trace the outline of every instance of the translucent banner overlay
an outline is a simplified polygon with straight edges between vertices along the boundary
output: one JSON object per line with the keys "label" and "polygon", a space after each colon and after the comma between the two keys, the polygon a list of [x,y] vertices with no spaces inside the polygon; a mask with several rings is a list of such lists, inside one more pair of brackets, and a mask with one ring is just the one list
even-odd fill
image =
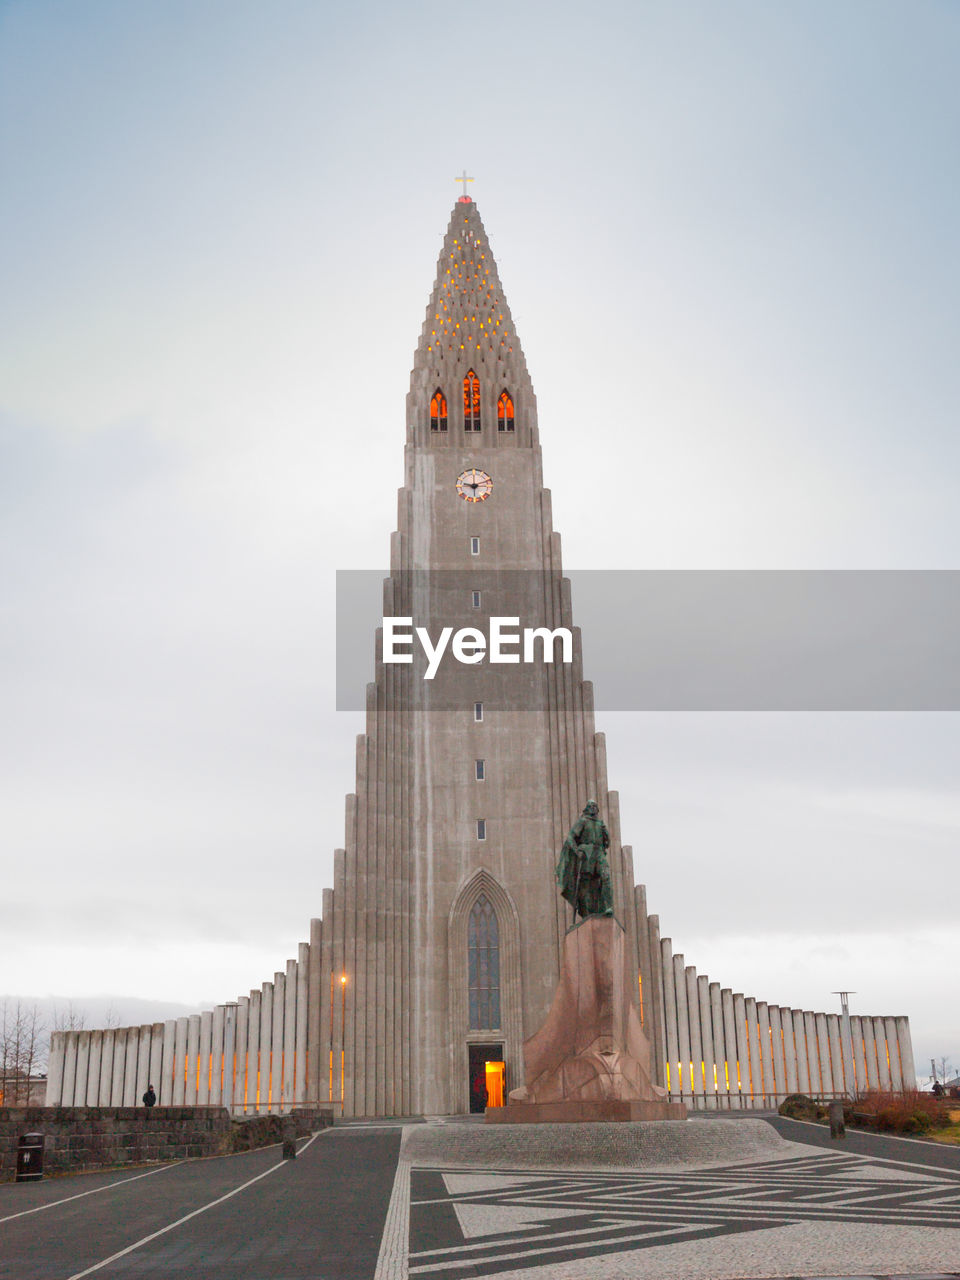
{"label": "translucent banner overlay", "polygon": [[373,571],[342,571],[337,574],[337,709],[364,709],[380,650],[376,634],[384,616],[411,618],[407,631],[423,626],[435,645],[443,628],[474,629],[489,635],[491,617],[519,619],[515,629],[575,627],[573,663],[563,668],[558,644],[555,664],[491,665],[489,650],[475,666],[457,662],[449,642],[430,682],[422,678],[429,664],[415,637],[408,649],[413,663],[380,667],[392,704],[438,710],[460,705],[474,693],[490,704],[533,710],[542,708],[552,682],[587,677],[593,684],[596,709],[664,711],[960,711],[960,571],[575,571],[563,576],[530,571],[410,571],[390,575]]}

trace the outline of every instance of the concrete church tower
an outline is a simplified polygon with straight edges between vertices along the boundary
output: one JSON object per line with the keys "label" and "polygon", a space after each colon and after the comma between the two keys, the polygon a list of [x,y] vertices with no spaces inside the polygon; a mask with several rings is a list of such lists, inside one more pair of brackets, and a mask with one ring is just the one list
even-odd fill
{"label": "concrete church tower", "polygon": [[608,790],[603,736],[595,732],[591,685],[582,679],[579,644],[542,473],[535,395],[476,204],[464,195],[454,206],[417,350],[408,398],[404,474],[382,616],[408,619],[436,641],[444,627],[489,633],[492,617],[518,619],[517,628],[570,629],[570,662],[511,663],[442,661],[434,679],[425,680],[425,654],[413,644],[408,665],[384,662],[383,636],[378,634],[375,679],[367,688],[367,731],[357,741],[356,790],[346,801],[345,847],[335,853],[334,883],[297,954],[259,988],[208,1011],[143,1026],[59,1032],[50,1037],[47,1105],[133,1107],[153,1081],[160,1106],[229,1106],[234,1116],[329,1104],[346,1116],[453,1114],[483,1107],[484,1060],[505,1061],[507,1090],[523,1084],[522,1042],[539,1030],[551,1006],[568,915],[553,875],[563,839],[587,800],[595,798],[610,830],[614,910],[625,931],[626,989],[635,992],[642,1029],[651,1046],[654,1082],[695,1110],[770,1107],[797,1090],[822,1096],[916,1086],[908,1018],[791,1009],[723,988],[674,952],[634,879],[631,850],[621,845],[617,794]]}
{"label": "concrete church tower", "polygon": [[[423,680],[423,660],[401,667],[379,661],[368,695],[367,732],[358,741],[357,794],[347,799],[347,847],[338,856],[332,903],[331,968],[347,974],[345,1110],[358,1114],[459,1112],[468,1109],[471,1074],[483,1053],[506,1061],[508,1088],[523,1082],[522,1041],[541,1025],[555,992],[565,917],[553,874],[563,837],[589,797],[596,797],[611,831],[615,903],[626,926],[634,987],[638,965],[631,857],[620,845],[617,797],[608,791],[603,738],[595,733],[591,689],[581,678],[578,635],[574,630],[573,663],[545,662],[502,664],[445,662],[432,681]],[[536,398],[477,206],[465,196],[454,206],[414,363],[408,400],[404,480],[384,597],[384,616],[404,616],[436,637],[444,626],[488,628],[490,616],[518,618],[520,627],[573,628],[567,584],[561,578],[559,535],[553,533],[549,492],[543,488]]]}

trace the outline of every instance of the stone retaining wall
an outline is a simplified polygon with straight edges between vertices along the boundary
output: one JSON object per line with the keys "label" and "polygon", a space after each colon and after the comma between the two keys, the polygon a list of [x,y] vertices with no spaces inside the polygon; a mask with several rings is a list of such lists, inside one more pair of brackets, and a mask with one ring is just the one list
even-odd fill
{"label": "stone retaining wall", "polygon": [[0,1108],[0,1182],[15,1178],[18,1139],[27,1132],[44,1133],[44,1169],[47,1174],[61,1173],[227,1154],[277,1143],[285,1136],[285,1125],[293,1125],[297,1138],[332,1124],[332,1111],[301,1107],[285,1116],[271,1115],[232,1120],[224,1107],[150,1107],[89,1108]]}

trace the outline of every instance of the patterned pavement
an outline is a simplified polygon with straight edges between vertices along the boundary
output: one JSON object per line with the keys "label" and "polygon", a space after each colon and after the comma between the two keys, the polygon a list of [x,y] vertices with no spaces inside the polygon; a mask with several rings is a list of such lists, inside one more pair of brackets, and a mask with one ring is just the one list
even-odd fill
{"label": "patterned pavement", "polygon": [[712,1239],[741,1233],[770,1232],[799,1223],[954,1230],[960,1229],[960,1182],[899,1170],[855,1156],[818,1154],[809,1157],[687,1173],[612,1172],[603,1174],[557,1171],[536,1176],[503,1170],[458,1173],[412,1168],[409,1274],[436,1280],[499,1274],[580,1260],[593,1262],[614,1254],[692,1242],[702,1245],[706,1267]]}

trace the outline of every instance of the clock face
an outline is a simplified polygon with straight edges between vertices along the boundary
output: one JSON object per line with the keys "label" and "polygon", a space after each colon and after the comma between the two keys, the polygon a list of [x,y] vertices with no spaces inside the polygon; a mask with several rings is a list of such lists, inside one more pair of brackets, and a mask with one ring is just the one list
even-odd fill
{"label": "clock face", "polygon": [[490,495],[493,485],[492,479],[486,472],[473,468],[464,471],[457,479],[456,486],[458,494],[465,500],[469,502],[477,502],[484,501]]}

